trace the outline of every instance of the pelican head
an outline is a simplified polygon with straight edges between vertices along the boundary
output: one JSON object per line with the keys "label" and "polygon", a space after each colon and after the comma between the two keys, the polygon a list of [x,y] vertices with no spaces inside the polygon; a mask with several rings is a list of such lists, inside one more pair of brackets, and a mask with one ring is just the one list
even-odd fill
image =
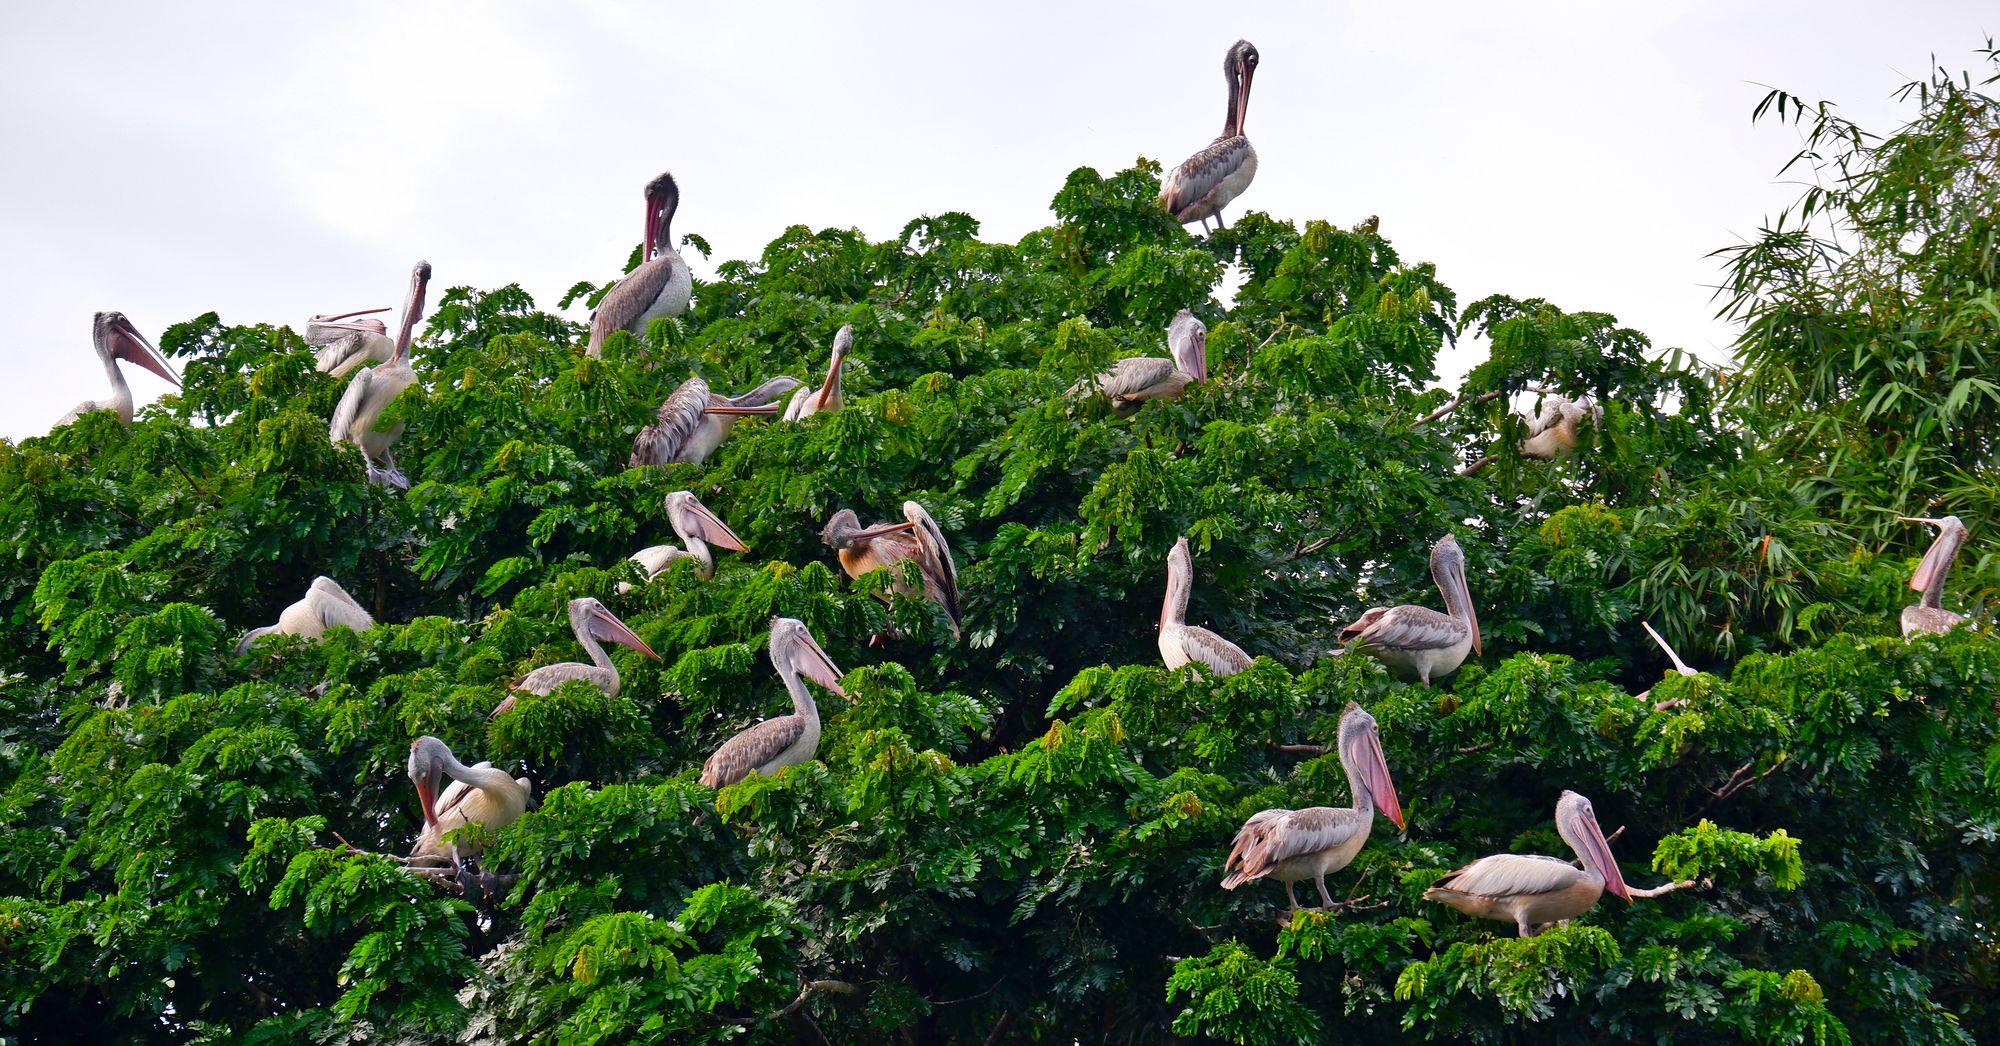
{"label": "pelican head", "polygon": [[1207,379],[1206,361],[1206,347],[1207,327],[1188,309],[1182,308],[1168,328],[1168,339],[1170,350],[1178,368],[1190,375],[1196,383]]}
{"label": "pelican head", "polygon": [[1375,718],[1356,703],[1350,702],[1340,720],[1337,745],[1342,765],[1351,769],[1367,791],[1370,799],[1381,813],[1402,829],[1406,825],[1380,743],[1378,726]]}
{"label": "pelican head", "polygon": [[1610,851],[1608,843],[1595,816],[1590,800],[1574,791],[1565,790],[1560,796],[1556,809],[1555,817],[1558,833],[1576,852],[1587,868],[1596,873],[1604,880],[1606,891],[1630,903],[1633,898]]}
{"label": "pelican head", "polygon": [[600,642],[610,642],[625,646],[653,660],[660,660],[659,655],[596,598],[582,597],[569,602],[569,614],[573,629],[580,635],[587,635]]}
{"label": "pelican head", "polygon": [[1462,548],[1452,535],[1446,534],[1435,543],[1430,557],[1433,577],[1454,617],[1461,611],[1471,631],[1474,653],[1483,654],[1479,626],[1469,593],[1466,575],[1466,561]]}
{"label": "pelican head", "polygon": [[841,327],[835,336],[827,378],[820,391],[815,404],[815,410],[825,410],[830,396],[839,386],[839,375],[845,356],[852,347],[854,335],[852,325],[846,324]]}
{"label": "pelican head", "polygon": [[914,529],[915,523],[884,523],[865,528],[860,526],[858,516],[852,509],[842,509],[835,513],[823,529],[822,536],[823,543],[836,549],[846,549],[890,533],[904,532]]}
{"label": "pelican head", "polygon": [[690,492],[676,491],[667,496],[666,505],[669,522],[677,534],[685,541],[698,540],[730,551],[743,552],[748,551],[747,546],[720,518],[715,515]]}
{"label": "pelican head", "polygon": [[116,311],[95,312],[93,323],[94,344],[100,356],[109,360],[123,360],[147,369],[176,386],[181,384],[159,353],[122,312]]}
{"label": "pelican head", "polygon": [[670,225],[678,205],[679,193],[676,181],[669,172],[664,172],[647,184],[644,192],[646,213],[643,259],[650,260],[662,251],[671,249]]}
{"label": "pelican head", "polygon": [[438,823],[436,804],[443,775],[449,770],[455,773],[465,769],[443,741],[433,736],[423,735],[411,743],[406,772],[417,790],[426,826],[434,826]]}
{"label": "pelican head", "polygon": [[769,655],[774,667],[781,675],[799,675],[811,680],[839,696],[849,697],[839,682],[841,673],[813,637],[804,623],[795,618],[774,617],[771,622]]}
{"label": "pelican head", "polygon": [[423,311],[427,286],[432,274],[432,269],[428,261],[420,261],[413,267],[411,284],[408,292],[396,345],[392,359],[406,359],[416,324]]}
{"label": "pelican head", "polygon": [[1226,131],[1225,137],[1242,134],[1246,115],[1252,80],[1260,59],[1258,49],[1246,40],[1240,39],[1227,50],[1225,58],[1225,76],[1231,87],[1232,102],[1231,125]]}
{"label": "pelican head", "polygon": [[1967,534],[1967,528],[1956,515],[1936,518],[1928,517],[1898,517],[1899,521],[1926,523],[1938,528],[1938,535],[1910,579],[1909,588],[1923,593],[1936,584],[1941,584]]}

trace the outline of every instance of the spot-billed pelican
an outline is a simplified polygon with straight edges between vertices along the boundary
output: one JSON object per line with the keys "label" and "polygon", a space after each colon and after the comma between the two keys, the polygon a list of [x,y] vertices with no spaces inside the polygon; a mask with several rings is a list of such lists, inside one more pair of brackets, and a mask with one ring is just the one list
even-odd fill
{"label": "spot-billed pelican", "polygon": [[677,184],[670,173],[662,173],[646,186],[644,240],[641,265],[614,286],[601,301],[592,319],[586,354],[601,356],[603,343],[613,331],[623,330],[642,335],[653,319],[678,317],[689,306],[692,291],[691,274],[684,260],[671,243],[670,227],[680,198]]}
{"label": "spot-billed pelican", "polygon": [[800,620],[775,616],[771,623],[769,656],[792,699],[794,713],[765,720],[734,735],[716,750],[704,764],[699,783],[711,788],[721,788],[741,781],[753,773],[773,775],[785,767],[802,763],[814,757],[822,731],[817,705],[801,680],[802,675],[840,696],[847,697],[839,682],[840,672]]}
{"label": "spot-billed pelican", "polygon": [[1572,791],[1563,791],[1556,807],[1555,820],[1559,835],[1574,849],[1582,865],[1542,855],[1499,854],[1480,858],[1437,881],[1425,892],[1425,898],[1446,904],[1474,917],[1515,922],[1521,937],[1533,936],[1552,923],[1572,918],[1590,909],[1606,890],[1629,903],[1635,895],[1625,883],[1588,799]]}
{"label": "spot-billed pelican", "polygon": [[[696,564],[697,575],[704,581],[713,578],[715,566],[710,544],[735,552],[748,551],[747,546],[720,518],[715,515],[690,492],[676,491],[667,496],[666,507],[670,524],[683,543],[682,549],[667,545],[657,545],[641,550],[628,558],[644,567],[649,582],[679,559],[692,559]],[[634,587],[629,583],[619,583],[618,592],[623,593]]]}
{"label": "spot-billed pelican", "polygon": [[1195,660],[1206,664],[1214,676],[1232,675],[1249,668],[1253,660],[1237,645],[1205,628],[1185,624],[1185,615],[1193,580],[1191,558],[1187,538],[1181,536],[1167,557],[1167,583],[1157,640],[1161,654],[1168,668],[1176,669]]}
{"label": "spot-billed pelican", "polygon": [[1214,218],[1218,227],[1224,227],[1221,210],[1249,186],[1257,171],[1257,155],[1243,132],[1252,80],[1261,56],[1255,47],[1246,40],[1239,40],[1226,51],[1224,69],[1228,87],[1228,107],[1222,132],[1212,143],[1165,174],[1157,202],[1182,224],[1199,220],[1208,231],[1207,219]]}
{"label": "spot-billed pelican", "polygon": [[1116,361],[1110,369],[1072,386],[1068,394],[1075,395],[1094,390],[1110,399],[1115,414],[1124,415],[1134,414],[1148,399],[1178,399],[1189,384],[1206,381],[1206,325],[1184,307],[1168,327],[1168,342],[1173,358],[1133,357]]}
{"label": "spot-billed pelican", "polygon": [[355,372],[335,411],[328,432],[333,443],[349,442],[363,451],[369,482],[407,489],[409,480],[395,465],[391,449],[406,427],[401,420],[386,430],[376,428],[381,414],[404,390],[416,383],[417,377],[409,362],[409,347],[416,323],[422,312],[427,285],[432,273],[429,263],[421,261],[414,268],[399,332],[389,361]]}
{"label": "spot-billed pelican", "polygon": [[[460,845],[446,844],[444,835],[467,824],[478,823],[495,832],[518,819],[531,803],[532,783],[526,778],[516,778],[484,761],[469,767],[461,763],[440,739],[425,734],[411,743],[407,772],[418,792],[425,824],[409,857],[417,863],[455,863],[457,858],[476,857],[482,848],[477,842]],[[438,789],[443,776],[448,773],[454,781],[440,796]]]}
{"label": "spot-billed pelican", "polygon": [[109,400],[85,400],[67,413],[57,424],[58,428],[73,423],[84,414],[100,410],[113,410],[122,424],[129,425],[134,417],[135,400],[118,364],[120,360],[128,361],[152,372],[179,388],[180,382],[156,349],[120,311],[96,312],[93,321],[93,342],[95,351],[103,363],[112,392]]}
{"label": "spot-billed pelican", "polygon": [[[562,683],[577,679],[587,680],[613,698],[620,692],[620,675],[600,642],[618,643],[656,661],[661,659],[647,644],[595,598],[583,597],[569,601],[568,615],[575,637],[591,658],[591,663],[565,662],[536,668],[512,684],[511,691],[545,695]],[[511,710],[516,698],[511,692],[488,716],[494,717]]]}
{"label": "spot-billed pelican", "polygon": [[330,627],[343,626],[360,633],[374,627],[373,617],[339,585],[327,576],[317,576],[303,597],[286,608],[280,615],[276,624],[252,629],[239,643],[234,652],[238,657],[249,651],[259,637],[275,632],[317,639]]}
{"label": "spot-billed pelican", "polygon": [[1449,612],[1442,614],[1425,607],[1410,605],[1371,609],[1341,632],[1343,642],[1359,642],[1361,651],[1377,657],[1403,679],[1420,679],[1425,686],[1452,673],[1463,663],[1469,651],[1481,651],[1479,627],[1466,582],[1464,553],[1453,536],[1447,534],[1433,545],[1430,568]]}
{"label": "spot-billed pelican", "polygon": [[797,421],[818,413],[839,410],[843,404],[840,382],[840,371],[846,355],[853,345],[853,330],[851,324],[842,326],[835,336],[827,378],[822,386],[816,390],[806,387],[795,390],[784,412],[783,421]]}
{"label": "spot-billed pelican", "polygon": [[[940,527],[923,507],[915,501],[904,501],[903,508],[907,523],[881,523],[862,529],[855,511],[843,508],[829,520],[822,532],[823,543],[837,550],[839,562],[850,578],[859,578],[872,571],[914,558],[923,580],[923,595],[942,606],[957,638],[962,623],[955,562]],[[915,594],[899,579],[891,590],[903,594]]]}
{"label": "spot-billed pelican", "polygon": [[1941,599],[1945,579],[1967,535],[1967,528],[1957,516],[1939,517],[1898,517],[1901,521],[1925,523],[1938,528],[1938,534],[1910,579],[1909,588],[1922,593],[1920,602],[1904,608],[1901,619],[1902,633],[1906,638],[1916,633],[1944,633],[1964,623],[1964,616],[1941,608]]}

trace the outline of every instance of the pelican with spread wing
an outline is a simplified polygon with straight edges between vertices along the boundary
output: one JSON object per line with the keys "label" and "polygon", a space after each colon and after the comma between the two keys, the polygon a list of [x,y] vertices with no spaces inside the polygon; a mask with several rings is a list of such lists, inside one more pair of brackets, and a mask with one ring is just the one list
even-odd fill
{"label": "pelican with spread wing", "polygon": [[676,463],[702,464],[720,445],[740,416],[774,416],[781,410],[776,401],[804,383],[787,375],[771,379],[753,389],[732,398],[713,393],[704,379],[697,376],[689,378],[671,394],[656,413],[655,423],[639,430],[627,467]]}

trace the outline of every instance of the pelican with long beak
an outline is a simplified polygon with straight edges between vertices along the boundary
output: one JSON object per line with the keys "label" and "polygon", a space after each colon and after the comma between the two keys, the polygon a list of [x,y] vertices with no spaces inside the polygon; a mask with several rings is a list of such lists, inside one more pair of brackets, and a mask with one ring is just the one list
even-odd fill
{"label": "pelican with long beak", "polygon": [[1350,784],[1351,806],[1264,810],[1254,815],[1240,828],[1226,861],[1222,887],[1232,890],[1253,879],[1270,878],[1284,883],[1291,912],[1299,910],[1293,884],[1308,877],[1314,880],[1324,909],[1338,908],[1325,887],[1324,877],[1349,865],[1368,839],[1376,809],[1402,829],[1405,822],[1380,743],[1377,721],[1357,704],[1350,702],[1340,720],[1337,745],[1339,758]]}
{"label": "pelican with long beak", "polygon": [[793,713],[768,719],[739,732],[721,745],[704,764],[699,780],[702,785],[717,789],[742,781],[753,773],[769,776],[813,758],[822,734],[818,707],[800,677],[809,679],[837,695],[848,697],[839,681],[841,673],[800,620],[775,616],[770,624],[769,657],[792,699]]}
{"label": "pelican with long beak", "polygon": [[[690,492],[677,491],[667,495],[666,506],[669,522],[685,546],[657,545],[642,550],[628,557],[643,566],[649,583],[678,559],[692,559],[696,565],[696,574],[704,581],[712,579],[715,567],[710,545],[737,552],[748,551],[747,546],[720,518],[715,515]],[[616,589],[622,594],[634,587],[629,583],[620,583]]]}
{"label": "pelican with long beak", "polygon": [[386,362],[394,353],[394,341],[388,337],[386,325],[372,314],[387,312],[387,307],[330,315],[314,315],[308,322],[304,336],[307,342],[316,347],[316,369],[337,378],[345,376],[365,362]]}
{"label": "pelican with long beak", "polygon": [[1167,667],[1173,670],[1194,661],[1203,662],[1214,676],[1232,675],[1250,667],[1252,658],[1234,643],[1205,628],[1185,624],[1185,616],[1193,581],[1191,558],[1187,539],[1181,536],[1167,557],[1167,582],[1157,638],[1158,646]]}
{"label": "pelican with long beak", "polygon": [[330,424],[329,437],[336,444],[348,441],[363,452],[369,482],[407,490],[410,480],[395,466],[391,449],[406,427],[400,420],[386,430],[376,427],[382,413],[402,392],[417,382],[417,376],[409,361],[409,349],[416,322],[421,315],[431,271],[430,263],[421,261],[414,268],[397,339],[389,360],[355,373],[338,404]]}
{"label": "pelican with long beak", "polygon": [[815,414],[839,410],[843,404],[840,382],[840,371],[845,358],[853,343],[853,330],[851,324],[842,326],[835,335],[827,379],[819,389],[801,388],[794,393],[783,414],[784,421],[798,421]]}
{"label": "pelican with long beak", "polygon": [[[875,570],[894,566],[906,560],[916,560],[923,583],[923,595],[943,607],[955,638],[960,635],[962,622],[955,562],[941,529],[923,506],[913,500],[903,502],[905,523],[880,523],[863,529],[854,510],[842,509],[831,518],[822,531],[823,542],[837,551],[837,558],[850,578],[859,578]],[[890,589],[900,594],[915,594],[906,583],[898,579]]]}
{"label": "pelican with long beak", "polygon": [[[1575,452],[1581,440],[1580,425],[1585,418],[1590,418],[1593,424],[1601,424],[1603,412],[1601,407],[1587,401],[1579,402],[1560,395],[1552,395],[1543,401],[1542,408],[1534,418],[1527,420],[1527,432],[1516,448],[1521,457],[1541,461],[1551,461],[1566,457]],[[1460,470],[1460,475],[1473,475],[1498,460],[1498,455],[1488,454]]]}
{"label": "pelican with long beak", "polygon": [[[1570,919],[1590,909],[1605,891],[1630,903],[1636,894],[1627,887],[1587,798],[1567,789],[1561,795],[1554,814],[1558,832],[1576,853],[1582,865],[1542,855],[1498,854],[1481,858],[1441,878],[1424,893],[1425,899],[1441,902],[1473,917],[1515,922],[1521,937],[1534,936],[1551,923]],[[1638,896],[1652,896],[1663,890],[1639,892]]]}
{"label": "pelican with long beak", "polygon": [[1454,537],[1448,534],[1434,544],[1430,561],[1432,574],[1446,604],[1447,614],[1413,604],[1371,609],[1341,632],[1342,641],[1382,660],[1398,677],[1420,680],[1425,686],[1454,672],[1464,661],[1469,652],[1482,652],[1479,627],[1467,584],[1465,555]]}
{"label": "pelican with long beak", "polygon": [[1068,393],[1073,396],[1095,390],[1111,400],[1114,412],[1122,416],[1133,414],[1149,399],[1178,399],[1189,384],[1205,381],[1207,377],[1206,346],[1207,327],[1190,310],[1183,308],[1168,327],[1168,341],[1172,358],[1134,357],[1119,360],[1108,370],[1073,385]]}
{"label": "pelican with long beak", "polygon": [[601,356],[604,341],[613,331],[626,330],[636,335],[643,334],[654,319],[676,317],[685,311],[691,301],[691,273],[672,243],[670,227],[680,199],[677,184],[670,173],[662,173],[645,187],[645,219],[642,264],[607,292],[593,315],[586,352],[592,356]]}
{"label": "pelican with long beak", "polygon": [[[583,597],[569,601],[568,616],[575,637],[591,658],[591,663],[565,662],[537,668],[513,683],[509,690],[545,695],[562,683],[578,679],[589,681],[609,696],[616,697],[620,690],[620,675],[601,643],[608,642],[619,644],[657,661],[660,656],[596,598]],[[515,696],[511,693],[489,715],[489,719],[509,711],[515,704]]]}
{"label": "pelican with long beak", "polygon": [[1222,132],[1212,143],[1165,174],[1157,203],[1182,224],[1200,220],[1206,233],[1208,219],[1213,218],[1218,228],[1224,227],[1221,210],[1249,186],[1257,171],[1257,155],[1243,132],[1253,76],[1260,59],[1258,50],[1246,40],[1239,40],[1225,52],[1224,72],[1228,87],[1228,106]]}
{"label": "pelican with long beak", "polygon": [[152,372],[177,387],[181,384],[158,351],[120,311],[95,312],[93,323],[94,348],[104,365],[112,392],[108,400],[87,400],[77,405],[56,424],[58,428],[73,423],[84,414],[100,410],[113,410],[122,425],[130,425],[134,417],[135,400],[118,364],[123,359]]}
{"label": "pelican with long beak", "polygon": [[669,396],[656,413],[656,421],[638,432],[628,467],[677,463],[702,464],[715,451],[741,416],[775,416],[781,408],[775,401],[804,384],[798,379],[781,375],[733,398],[712,393],[705,379],[690,377]]}
{"label": "pelican with long beak", "polygon": [[[532,802],[532,782],[526,778],[514,778],[485,760],[470,767],[460,762],[442,740],[425,734],[412,742],[406,772],[417,789],[425,824],[410,855],[412,862],[431,864],[478,856],[483,847],[475,841],[459,844],[446,844],[444,835],[467,824],[478,823],[495,832],[519,818]],[[454,780],[440,795],[439,786],[446,773]]]}
{"label": "pelican with long beak", "polygon": [[304,596],[281,612],[276,624],[252,629],[239,643],[235,650],[237,657],[247,653],[258,638],[271,633],[289,634],[317,640],[329,627],[342,626],[359,633],[374,627],[375,623],[371,615],[338,584],[328,577],[320,576],[314,579]]}
{"label": "pelican with long beak", "polygon": [[1901,618],[1902,633],[1906,638],[1917,633],[1945,633],[1963,624],[1965,616],[1941,608],[1941,599],[1945,579],[1967,535],[1967,528],[1957,516],[1939,517],[1898,517],[1900,521],[1925,523],[1938,528],[1938,534],[1910,579],[1909,587],[1923,594],[1920,602],[1904,608]]}

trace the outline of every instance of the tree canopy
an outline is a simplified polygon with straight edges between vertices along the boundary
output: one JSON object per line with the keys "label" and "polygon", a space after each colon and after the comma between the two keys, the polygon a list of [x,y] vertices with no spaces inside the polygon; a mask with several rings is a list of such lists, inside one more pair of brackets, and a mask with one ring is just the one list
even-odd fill
{"label": "tree canopy", "polygon": [[[326,438],[341,390],[291,328],[196,317],[158,339],[185,383],[127,428],[102,411],[0,454],[0,1032],[71,1041],[1165,1041],[1463,1040],[1990,1041],[2000,1037],[1998,646],[1990,638],[2000,563],[1981,541],[1997,499],[2000,106],[1969,76],[1940,73],[1909,89],[1910,123],[1883,138],[1781,92],[1762,111],[1805,122],[1820,180],[1781,222],[1729,254],[1728,304],[1745,323],[1738,364],[1719,372],[1601,314],[1507,293],[1463,303],[1432,263],[1405,261],[1373,218],[1353,223],[1249,213],[1204,239],[1158,210],[1159,166],[1074,171],[1052,200],[1055,222],[1012,244],[985,242],[968,214],[920,216],[882,243],[845,229],[786,228],[757,258],[722,262],[686,313],[582,355],[585,330],[512,287],[445,290],[414,345],[419,381],[392,406],[408,493],[367,485],[357,453]],[[1375,715],[1408,828],[1386,822],[1330,887],[1353,906],[1285,920],[1277,883],[1218,888],[1231,836],[1257,810],[1348,803],[1333,731],[1350,701]],[[1632,884],[1699,883],[1524,937],[1421,898],[1451,868],[1495,851],[1567,856],[1550,816],[1565,788],[1589,795]],[[540,806],[484,840],[491,895],[468,897],[400,867],[422,821],[403,763],[420,734],[531,779]],[[634,434],[689,374],[734,392],[782,372],[817,383],[840,326],[854,327],[845,407],[795,423],[746,419],[706,464],[625,467]],[[1337,650],[1339,629],[1373,605],[1436,604],[1425,557],[1445,533],[1464,545],[1485,652],[1428,689]],[[763,652],[774,615],[801,619],[844,675],[813,761],[716,791],[696,783],[703,759],[736,730],[789,707]],[[963,638],[931,601],[887,597],[913,565],[846,579],[819,534],[837,509],[894,521],[911,498],[937,518],[959,563]],[[1069,388],[1126,355],[1164,356],[1164,327],[1184,307],[1208,324],[1209,379],[1126,417]],[[526,670],[577,657],[564,606],[601,598],[661,659],[618,650],[619,695],[573,681],[486,718]],[[1168,550],[1185,535],[1195,556],[1191,616],[1257,658],[1235,676],[1162,666],[1154,641]],[[1945,591],[1972,627],[1904,641],[1895,622],[1929,533],[1895,515],[1963,515],[1974,537]],[[680,562],[649,584],[627,555],[670,537],[665,498],[691,490],[748,544],[705,580]],[[324,574],[340,581],[380,624],[233,649]],[[1578,454],[1546,463],[1519,455],[1520,409],[1556,393],[1599,405]],[[1461,338],[1491,345],[1458,389],[1436,387],[1438,353]],[[1642,619],[1704,671],[1673,675]],[[1217,299],[1229,263],[1241,263],[1233,302]]]}

